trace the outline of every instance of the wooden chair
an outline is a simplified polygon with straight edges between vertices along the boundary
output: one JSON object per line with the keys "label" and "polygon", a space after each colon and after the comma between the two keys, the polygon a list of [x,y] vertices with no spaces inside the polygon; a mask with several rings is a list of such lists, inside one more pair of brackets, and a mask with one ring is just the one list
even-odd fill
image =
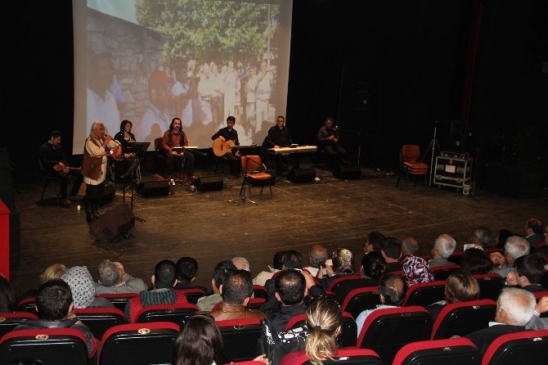
{"label": "wooden chair", "polygon": [[473,343],[468,338],[453,338],[447,339],[431,341],[420,341],[408,344],[402,347],[397,353],[392,364],[395,365],[436,365],[440,364],[449,365],[481,365],[482,356]]}
{"label": "wooden chair", "polygon": [[260,155],[247,155],[241,157],[241,164],[243,172],[243,178],[242,185],[240,191],[240,196],[245,196],[246,185],[249,192],[250,197],[251,193],[250,186],[253,184],[257,184],[261,186],[261,190],[260,194],[262,195],[263,189],[266,184],[268,184],[270,191],[272,197],[272,183],[271,181],[273,176],[269,173],[265,172],[265,167],[262,162]]}
{"label": "wooden chair", "polygon": [[489,322],[494,320],[496,309],[496,302],[490,299],[484,299],[465,302],[451,303],[445,306],[440,312],[433,325],[432,340],[443,339],[457,335],[462,337],[471,333],[489,326]]}
{"label": "wooden chair", "polygon": [[405,175],[406,183],[406,188],[408,185],[409,175],[413,175],[415,178],[415,187],[417,184],[418,176],[424,176],[426,184],[426,177],[428,173],[429,165],[426,164],[420,161],[420,147],[417,145],[407,144],[402,146],[400,153],[400,173],[398,178],[396,187],[398,187],[401,179],[402,175]]}

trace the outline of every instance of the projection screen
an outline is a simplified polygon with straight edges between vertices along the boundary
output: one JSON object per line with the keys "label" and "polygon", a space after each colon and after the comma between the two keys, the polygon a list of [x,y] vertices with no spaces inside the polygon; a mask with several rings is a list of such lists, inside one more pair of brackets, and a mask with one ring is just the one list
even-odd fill
{"label": "projection screen", "polygon": [[208,149],[212,145],[211,136],[220,128],[226,126],[226,118],[231,115],[236,118],[236,125],[241,145],[262,144],[268,130],[275,122],[277,115],[284,115],[286,110],[291,28],[292,0],[236,1],[192,0],[86,0],[73,0],[75,96],[73,154],[81,154],[92,123],[96,120],[102,120],[111,136],[118,132],[121,120],[131,120],[137,142],[151,142],[149,150],[154,149],[154,139],[163,135],[174,117],[180,117],[190,145]]}

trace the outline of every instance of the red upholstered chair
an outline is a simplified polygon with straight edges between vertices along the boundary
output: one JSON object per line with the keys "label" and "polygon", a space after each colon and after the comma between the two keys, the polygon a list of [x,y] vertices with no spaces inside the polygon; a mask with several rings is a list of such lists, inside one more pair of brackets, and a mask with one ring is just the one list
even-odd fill
{"label": "red upholstered chair", "polygon": [[[250,299],[246,307],[247,308],[252,309],[259,310],[262,305],[266,302],[266,298],[250,298]],[[211,312],[216,311],[219,309],[221,301],[220,303],[215,304],[212,309]]]}
{"label": "red upholstered chair", "polygon": [[404,346],[397,352],[392,365],[437,365],[441,364],[448,365],[481,365],[482,356],[473,343],[468,338],[454,338],[429,341],[420,341],[408,344]]}
{"label": "red upholstered chair", "polygon": [[381,304],[379,295],[378,291],[378,287],[364,287],[362,288],[354,289],[348,293],[341,307],[342,311],[350,313],[355,319],[363,311],[367,309],[374,309],[377,305]]}
{"label": "red upholstered chair", "polygon": [[362,348],[366,348],[374,350],[386,364],[391,364],[397,352],[406,344],[418,341],[422,341],[430,339],[432,330],[432,317],[424,307],[416,306],[393,308],[383,308],[372,311],[366,319],[357,340],[357,347]]}
{"label": "red upholstered chair", "polygon": [[110,328],[103,336],[99,350],[98,361],[98,365],[124,365],[159,364],[171,364],[173,353],[173,346],[180,331],[180,326],[171,322],[150,322],[152,323],[126,324],[120,325]]}
{"label": "red upholstered chair", "polygon": [[38,319],[37,315],[33,313],[22,311],[16,312],[10,312],[0,313],[0,337],[7,333],[12,331],[16,327],[24,321],[28,319]]}
{"label": "red upholstered chair", "polygon": [[163,322],[171,322],[181,326],[187,317],[199,311],[199,309],[195,304],[189,303],[176,303],[172,304],[168,304],[148,306],[141,308],[136,315],[136,323],[145,323],[162,321]]}
{"label": "red upholstered chair", "polygon": [[124,311],[127,304],[130,300],[134,298],[139,296],[139,294],[135,293],[122,293],[120,294],[101,294],[96,296],[99,298],[105,298],[109,300],[114,306],[122,311]]}
{"label": "red upholstered chair", "polygon": [[198,299],[207,295],[207,293],[203,290],[205,289],[195,288],[190,288],[186,289],[175,289],[175,291],[182,294],[186,296],[188,302],[193,304],[197,304]]}
{"label": "red upholstered chair", "polygon": [[433,324],[432,339],[444,339],[449,338],[455,335],[464,336],[471,333],[489,326],[489,321],[493,321],[495,317],[496,307],[496,302],[490,299],[484,299],[465,302],[451,303],[445,306],[440,312]]}
{"label": "red upholstered chair", "polygon": [[489,273],[487,274],[480,274],[474,275],[480,287],[480,299],[491,299],[495,301],[497,300],[503,287],[503,282],[502,278],[499,274],[495,273]]}
{"label": "red upholstered chair", "polygon": [[410,287],[407,292],[406,298],[402,306],[415,306],[417,305],[425,307],[431,304],[444,299],[445,297],[444,293],[445,289],[445,281],[431,281],[433,282],[415,284]]}
{"label": "red upholstered chair", "polygon": [[261,318],[243,318],[241,319],[218,321],[216,323],[220,330],[223,340],[225,354],[229,361],[238,361],[251,360],[263,353],[263,349],[259,345],[259,340],[261,337]]}
{"label": "red upholstered chair", "polygon": [[268,299],[268,293],[265,287],[261,285],[253,285],[253,289],[254,297],[257,298],[261,298]]}
{"label": "red upholstered chair", "polygon": [[84,365],[96,363],[96,352],[97,342],[94,338],[94,347],[92,352],[88,354],[86,343],[86,339],[83,333],[76,329],[66,328],[57,328],[55,329],[26,329],[13,331],[4,335],[0,340],[0,364],[11,364],[13,361],[28,358],[34,358],[39,359],[45,364],[67,364]]}
{"label": "red upholstered chair", "polygon": [[327,288],[327,291],[334,292],[335,292],[336,287],[342,282],[348,280],[355,280],[360,279],[360,275],[358,274],[351,274],[349,275],[342,275],[338,276],[330,282]]}
{"label": "red upholstered chair", "polygon": [[35,314],[37,315],[36,304],[36,298],[34,297],[30,297],[22,299],[18,302],[17,309],[19,311],[23,311]]}
{"label": "red upholstered chair", "polygon": [[95,338],[101,339],[107,330],[114,326],[128,323],[123,312],[116,308],[104,308],[97,307],[93,308],[88,308],[76,309],[74,310],[79,319],[91,330]]}
{"label": "red upholstered chair", "polygon": [[241,157],[241,164],[244,178],[242,184],[240,191],[240,196],[245,196],[246,185],[249,192],[249,195],[251,195],[250,185],[256,184],[261,186],[260,194],[262,194],[263,189],[266,184],[268,184],[270,191],[272,197],[272,190],[271,186],[272,174],[265,172],[265,168],[262,162],[260,155],[247,155]]}
{"label": "red upholstered chair", "polygon": [[417,184],[418,176],[424,176],[426,184],[426,177],[428,173],[429,165],[426,164],[420,161],[420,147],[417,145],[407,144],[402,146],[400,153],[400,173],[397,182],[397,186],[398,188],[402,175],[405,175],[406,181],[406,187],[408,187],[408,183],[409,175],[415,176],[415,187]]}
{"label": "red upholstered chair", "polygon": [[434,276],[435,280],[439,281],[440,280],[446,280],[454,271],[459,270],[461,269],[460,265],[455,264],[451,264],[449,265],[437,266],[430,268],[431,271]]}
{"label": "red upholstered chair", "polygon": [[544,365],[548,363],[548,330],[538,330],[536,331],[527,331],[508,334],[499,337],[489,345],[482,359],[482,365],[513,365],[517,364],[538,365]]}
{"label": "red upholstered chair", "polygon": [[[382,365],[386,364],[383,362],[375,351],[368,349],[346,348],[340,348],[337,355],[333,360],[326,359],[321,361],[323,365]],[[307,355],[303,354],[292,361],[292,365],[312,365]],[[282,363],[284,363],[284,359],[282,359]],[[288,357],[293,355],[289,354]]]}

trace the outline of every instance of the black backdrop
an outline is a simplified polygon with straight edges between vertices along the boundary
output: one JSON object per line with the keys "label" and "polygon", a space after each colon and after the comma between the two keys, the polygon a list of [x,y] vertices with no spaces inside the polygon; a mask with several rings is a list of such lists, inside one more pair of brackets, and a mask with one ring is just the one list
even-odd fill
{"label": "black backdrop", "polygon": [[[438,136],[442,150],[451,138],[451,121],[459,120],[468,59],[469,43],[475,3],[482,8],[479,47],[475,50],[476,58],[470,118],[460,130],[468,136],[467,149],[481,161],[500,158],[507,145],[524,143],[514,137],[521,125],[532,125],[536,135],[526,138],[525,146],[536,145],[529,139],[547,141],[548,89],[547,74],[542,72],[542,63],[548,61],[548,4],[542,0],[447,0],[443,1],[431,0],[294,0],[287,116],[287,123],[298,143],[314,143],[314,137],[326,116],[334,116],[354,160],[358,159],[357,150],[361,146],[361,165],[390,169],[396,167],[398,150],[402,143],[419,143],[425,150],[433,136],[434,126],[438,126]],[[7,146],[16,178],[23,178],[38,171],[36,151],[52,129],[61,129],[67,137],[63,142],[67,152],[72,150],[73,95],[72,12],[70,0],[47,2],[23,0],[9,3],[2,13],[3,69],[0,86],[0,102],[3,129],[0,146]],[[536,154],[546,162],[545,149],[539,149]]]}

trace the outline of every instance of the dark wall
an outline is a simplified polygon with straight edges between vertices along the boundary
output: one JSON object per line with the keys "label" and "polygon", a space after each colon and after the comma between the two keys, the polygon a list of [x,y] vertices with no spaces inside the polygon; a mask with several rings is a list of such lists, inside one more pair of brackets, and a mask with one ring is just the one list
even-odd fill
{"label": "dark wall", "polygon": [[[315,143],[314,137],[326,116],[334,116],[353,159],[357,160],[357,149],[361,146],[361,164],[383,168],[394,168],[401,143],[419,143],[425,150],[433,136],[434,127],[439,126],[438,137],[441,143],[449,130],[449,121],[459,118],[474,0],[419,0],[415,1],[399,0],[294,0],[287,116],[287,123],[299,143]],[[50,130],[58,127],[67,135],[63,142],[67,155],[72,149],[73,98],[72,17],[71,0],[59,0],[54,3],[24,0],[9,3],[10,9],[2,13],[2,39],[5,69],[0,84],[0,103],[5,127],[0,146],[8,146],[16,178],[38,171],[34,150],[45,141]],[[482,22],[470,120],[467,129],[474,135],[471,149],[496,154],[492,137],[501,127],[512,128],[521,123],[537,123],[538,133],[544,133],[548,112],[546,74],[541,74],[539,65],[546,60],[546,32],[547,6],[544,0],[484,0]],[[8,20],[16,26],[7,29]]]}

